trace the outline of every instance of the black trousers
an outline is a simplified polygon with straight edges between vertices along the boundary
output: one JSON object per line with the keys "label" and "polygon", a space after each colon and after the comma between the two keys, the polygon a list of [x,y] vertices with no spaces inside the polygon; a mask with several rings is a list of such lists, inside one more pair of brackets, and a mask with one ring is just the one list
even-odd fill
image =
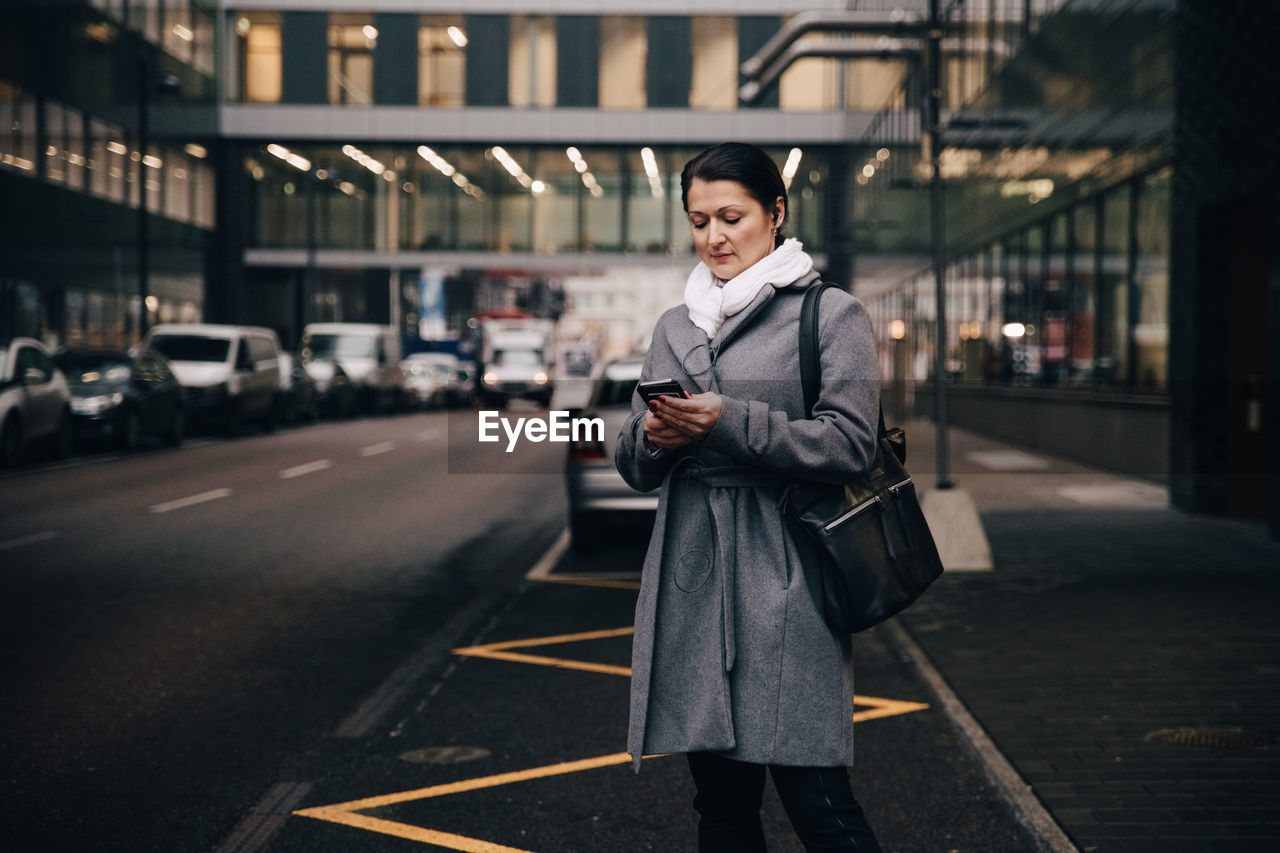
{"label": "black trousers", "polygon": [[[840,851],[844,853],[882,853],[880,848],[851,789],[847,769],[843,767],[797,767],[768,765],[775,788],[796,833],[807,851]],[[688,761],[696,789],[693,805],[699,814],[698,839],[700,853],[765,853],[766,847],[760,816],[766,766],[736,761],[705,752],[688,754]]]}

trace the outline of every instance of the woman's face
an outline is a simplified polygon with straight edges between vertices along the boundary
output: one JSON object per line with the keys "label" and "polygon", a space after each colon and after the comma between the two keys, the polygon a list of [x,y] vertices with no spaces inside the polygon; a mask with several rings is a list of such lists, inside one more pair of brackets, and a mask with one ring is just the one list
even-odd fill
{"label": "woman's face", "polygon": [[767,211],[737,181],[725,180],[706,181],[695,178],[690,183],[686,198],[693,242],[700,258],[716,278],[726,281],[735,277],[774,250],[774,230],[781,225],[784,214],[782,198],[778,197],[775,210]]}

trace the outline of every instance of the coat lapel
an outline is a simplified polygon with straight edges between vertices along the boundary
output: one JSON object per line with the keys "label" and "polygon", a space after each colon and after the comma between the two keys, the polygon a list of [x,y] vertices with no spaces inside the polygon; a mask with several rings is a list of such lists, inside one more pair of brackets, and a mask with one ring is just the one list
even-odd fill
{"label": "coat lapel", "polygon": [[[732,338],[745,329],[762,313],[778,292],[778,288],[768,286],[763,288],[745,309],[727,318],[711,341],[710,346],[713,355],[718,353]],[[817,272],[812,271],[783,289],[804,288],[820,277]]]}
{"label": "coat lapel", "polygon": [[681,322],[677,323],[667,330],[667,344],[676,362],[680,365],[688,383],[694,386],[699,393],[714,390],[714,375],[712,369],[711,354],[706,333],[686,318]]}

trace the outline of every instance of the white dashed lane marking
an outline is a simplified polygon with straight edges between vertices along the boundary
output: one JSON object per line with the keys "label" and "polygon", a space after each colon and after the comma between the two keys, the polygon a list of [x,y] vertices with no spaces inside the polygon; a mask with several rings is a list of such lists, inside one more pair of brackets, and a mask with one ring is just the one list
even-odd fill
{"label": "white dashed lane marking", "polygon": [[278,473],[281,479],[290,479],[323,470],[332,467],[332,461],[328,459],[321,459],[282,470]]}
{"label": "white dashed lane marking", "polygon": [[171,501],[151,506],[149,510],[153,513],[164,513],[227,497],[232,494],[232,490],[227,487],[208,491]]}
{"label": "white dashed lane marking", "polygon": [[56,538],[60,535],[57,531],[45,531],[3,541],[0,541],[0,551],[26,546],[49,540]]}

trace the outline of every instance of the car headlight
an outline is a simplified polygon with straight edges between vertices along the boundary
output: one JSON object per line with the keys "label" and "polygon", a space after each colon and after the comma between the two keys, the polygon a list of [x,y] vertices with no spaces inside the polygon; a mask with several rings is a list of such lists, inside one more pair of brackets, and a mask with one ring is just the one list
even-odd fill
{"label": "car headlight", "polygon": [[497,373],[492,372],[487,372],[483,374],[482,379],[483,383],[487,385],[495,385],[498,381]]}
{"label": "car headlight", "polygon": [[92,415],[105,411],[120,405],[123,401],[123,395],[120,391],[111,394],[72,398],[71,407],[73,411],[79,414]]}
{"label": "car headlight", "polygon": [[534,375],[534,383],[538,385],[543,385],[548,382],[549,378],[547,373],[540,371]]}

